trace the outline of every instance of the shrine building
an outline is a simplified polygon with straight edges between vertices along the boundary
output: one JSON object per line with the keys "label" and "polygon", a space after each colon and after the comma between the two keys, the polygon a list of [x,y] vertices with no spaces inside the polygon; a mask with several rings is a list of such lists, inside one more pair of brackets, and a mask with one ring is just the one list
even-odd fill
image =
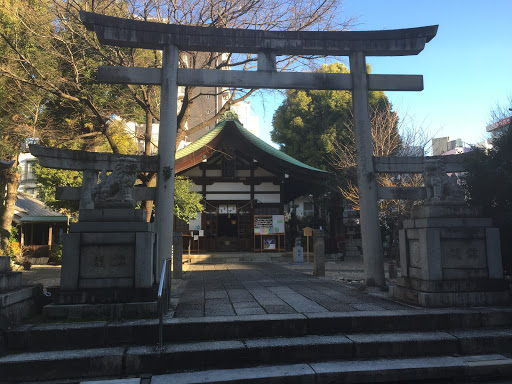
{"label": "shrine building", "polygon": [[192,250],[225,252],[230,251],[285,251],[285,219],[284,204],[319,187],[328,176],[328,172],[309,166],[281,152],[246,130],[238,120],[226,120],[188,146],[176,152],[176,175],[189,177],[193,182],[192,191],[202,194],[206,210],[188,223],[175,218],[175,231],[184,233],[184,247],[188,247],[188,240],[192,240],[191,245]]}

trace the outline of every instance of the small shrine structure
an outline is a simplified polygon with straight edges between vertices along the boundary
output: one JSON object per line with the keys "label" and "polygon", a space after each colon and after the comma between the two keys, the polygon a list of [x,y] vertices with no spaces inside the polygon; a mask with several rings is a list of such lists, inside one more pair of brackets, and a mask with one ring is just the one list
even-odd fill
{"label": "small shrine structure", "polygon": [[189,224],[176,220],[176,231],[193,236],[191,248],[209,251],[281,251],[285,250],[284,204],[292,199],[305,193],[327,178],[328,172],[307,165],[281,152],[246,130],[238,120],[228,120],[220,123],[212,130],[191,144],[176,152],[176,174],[186,176],[194,182],[193,191],[202,194],[207,209]]}

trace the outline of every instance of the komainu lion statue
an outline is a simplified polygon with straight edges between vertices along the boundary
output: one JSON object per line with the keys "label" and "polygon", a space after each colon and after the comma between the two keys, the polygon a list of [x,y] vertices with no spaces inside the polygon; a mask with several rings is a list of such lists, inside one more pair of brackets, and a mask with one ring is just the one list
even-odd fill
{"label": "komainu lion statue", "polygon": [[426,189],[426,201],[457,201],[464,202],[464,193],[462,187],[458,183],[458,177],[453,173],[450,178],[446,173],[445,164],[441,159],[425,160],[423,176]]}
{"label": "komainu lion statue", "polygon": [[100,175],[100,183],[93,188],[91,196],[94,203],[94,208],[135,208],[135,202],[132,195],[133,188],[136,178],[136,173],[138,162],[135,158],[123,157],[117,160],[114,170],[110,175],[106,176],[106,171],[102,171]]}

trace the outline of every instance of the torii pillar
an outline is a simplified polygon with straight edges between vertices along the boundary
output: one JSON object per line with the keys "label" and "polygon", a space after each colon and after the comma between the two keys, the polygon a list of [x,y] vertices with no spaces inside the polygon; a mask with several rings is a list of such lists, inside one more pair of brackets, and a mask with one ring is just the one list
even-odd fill
{"label": "torii pillar", "polygon": [[365,282],[367,286],[385,286],[385,280],[383,261],[383,254],[378,209],[377,183],[373,165],[373,143],[371,130],[368,91],[369,90],[365,56],[363,52],[353,52],[349,57],[350,63],[350,71],[352,78],[352,96],[354,120],[357,168],[357,174],[359,194],[360,222],[362,237],[362,245],[365,276]]}
{"label": "torii pillar", "polygon": [[175,160],[177,129],[177,117],[178,87],[177,82],[179,58],[179,49],[173,45],[168,45],[163,48],[162,61],[161,95],[159,140],[159,171],[157,175],[157,186],[156,203],[158,210],[155,216],[155,224],[157,232],[157,280],[159,280],[164,259],[171,258],[173,239],[174,186],[175,182]]}

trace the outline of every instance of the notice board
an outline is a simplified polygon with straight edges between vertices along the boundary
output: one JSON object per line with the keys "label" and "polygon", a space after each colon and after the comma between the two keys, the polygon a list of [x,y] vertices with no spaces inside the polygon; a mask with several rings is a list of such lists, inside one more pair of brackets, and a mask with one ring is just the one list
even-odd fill
{"label": "notice board", "polygon": [[201,214],[199,211],[195,219],[190,219],[189,224],[189,230],[197,230],[201,229]]}
{"label": "notice board", "polygon": [[273,234],[285,234],[284,215],[256,215],[254,218],[254,233],[262,235]]}

